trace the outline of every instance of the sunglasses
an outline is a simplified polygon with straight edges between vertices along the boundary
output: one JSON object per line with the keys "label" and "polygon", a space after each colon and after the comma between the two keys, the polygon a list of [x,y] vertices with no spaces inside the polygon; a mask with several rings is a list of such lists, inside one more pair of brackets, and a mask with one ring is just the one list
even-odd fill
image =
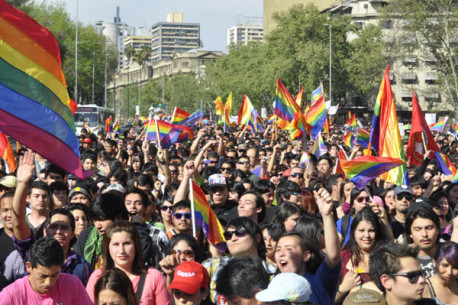
{"label": "sunglasses", "polygon": [[245,165],[243,164],[247,164],[250,162],[248,161],[239,161],[238,164]]}
{"label": "sunglasses", "polygon": [[294,173],[290,175],[290,177],[297,178],[303,177],[303,174],[301,173]]}
{"label": "sunglasses", "polygon": [[176,170],[177,171],[173,170],[175,171],[171,171],[170,170],[171,174],[177,174],[180,172]]}
{"label": "sunglasses", "polygon": [[66,231],[70,229],[70,226],[66,224],[58,223],[53,223],[49,224],[48,228],[53,230],[57,230],[59,229],[65,231]]}
{"label": "sunglasses", "polygon": [[370,198],[368,197],[359,197],[355,199],[358,203],[360,203],[365,202],[363,201],[369,202]]}
{"label": "sunglasses", "polygon": [[230,171],[233,169],[230,167],[223,167],[222,166],[221,171]]}
{"label": "sunglasses", "polygon": [[181,250],[175,249],[171,251],[173,254],[180,255],[181,253],[187,258],[193,258],[194,256],[194,252],[190,250],[183,250],[183,251]]}
{"label": "sunglasses", "polygon": [[227,231],[223,234],[226,240],[231,240],[234,234],[235,234],[237,238],[240,238],[246,236],[248,234],[246,230],[245,229],[241,229],[239,230],[231,231]]}
{"label": "sunglasses", "polygon": [[191,213],[175,213],[173,214],[176,219],[182,219],[183,217],[187,220],[190,220],[191,218]]}
{"label": "sunglasses", "polygon": [[161,205],[160,210],[165,212],[165,211],[173,209],[172,208],[172,206],[162,206]]}
{"label": "sunglasses", "polygon": [[397,200],[402,200],[404,198],[408,200],[408,201],[412,200],[412,195],[407,193],[400,193],[402,194],[397,194],[396,197]]}
{"label": "sunglasses", "polygon": [[391,274],[390,276],[400,276],[407,277],[410,283],[413,284],[417,283],[420,277],[425,277],[425,271],[423,270],[416,270],[418,271],[414,271],[408,272]]}

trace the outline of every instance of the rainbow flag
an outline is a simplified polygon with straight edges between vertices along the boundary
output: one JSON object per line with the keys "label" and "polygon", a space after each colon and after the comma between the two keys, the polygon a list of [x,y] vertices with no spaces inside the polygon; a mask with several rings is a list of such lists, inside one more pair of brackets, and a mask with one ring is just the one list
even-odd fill
{"label": "rainbow flag", "polygon": [[112,128],[113,132],[118,133],[119,133],[119,124],[116,120],[115,124],[114,122]]}
{"label": "rainbow flag", "polygon": [[109,116],[105,121],[105,129],[107,133],[109,132],[113,132],[112,127],[112,116]]}
{"label": "rainbow flag", "polygon": [[314,155],[318,158],[326,153],[327,153],[327,148],[321,135],[321,133],[320,131],[315,139],[314,143],[311,149],[310,153]]}
{"label": "rainbow flag", "polygon": [[178,125],[182,125],[192,127],[203,118],[203,113],[201,110],[197,110],[191,114],[190,115],[190,116],[179,123]]}
{"label": "rainbow flag", "polygon": [[226,101],[224,108],[224,112],[223,119],[224,129],[226,132],[230,132],[230,119],[232,108],[232,93],[231,91]]}
{"label": "rainbow flag", "polygon": [[302,110],[302,106],[303,92],[303,88],[302,86],[300,92],[296,95],[295,99],[294,99],[300,110],[301,108]]}
{"label": "rainbow flag", "polygon": [[[406,160],[400,133],[397,117],[395,102],[390,83],[389,74],[390,66],[388,66],[386,70],[380,86],[379,92],[376,100],[371,128],[370,142],[368,149],[374,148],[374,149],[378,150],[380,157],[388,157],[396,159]],[[400,167],[396,167],[383,175],[382,179],[397,185],[409,185],[406,165],[404,162]]]}
{"label": "rainbow flag", "polygon": [[429,125],[431,131],[435,131],[439,133],[443,133],[442,132],[445,126],[446,122],[448,119],[448,117],[445,117],[444,119],[433,124]]}
{"label": "rainbow flag", "polygon": [[30,148],[58,166],[80,178],[85,178],[80,159],[79,146],[66,83],[62,69],[60,53],[58,44],[51,32],[36,22],[23,12],[15,8],[4,0],[0,0],[0,129],[13,138]]}
{"label": "rainbow flag", "polygon": [[196,183],[192,182],[191,187],[192,198],[191,203],[194,207],[194,215],[196,227],[202,228],[205,235],[209,242],[216,246],[221,252],[225,252],[226,248],[225,239],[223,234],[224,230],[221,224],[216,215],[209,204],[202,190]]}
{"label": "rainbow flag", "polygon": [[327,116],[325,122],[323,126],[323,130],[322,131],[326,132],[329,136],[330,134],[330,124],[329,119]]}
{"label": "rainbow flag", "polygon": [[349,131],[346,131],[348,132],[344,135],[343,140],[344,144],[350,148],[352,148],[353,144],[353,132]]}
{"label": "rainbow flag", "polygon": [[254,108],[250,100],[246,94],[244,94],[244,96],[241,107],[240,107],[238,115],[238,119],[237,123],[239,126],[248,124],[249,121],[252,120],[252,112]]}
{"label": "rainbow flag", "polygon": [[358,189],[362,189],[369,183],[380,175],[397,167],[405,163],[400,159],[384,157],[363,156],[350,160],[346,160],[339,158],[339,162],[342,169],[345,173],[347,177],[353,182]]}
{"label": "rainbow flag", "polygon": [[436,152],[434,153],[437,161],[437,164],[440,170],[446,175],[451,175],[455,176],[457,174],[457,170],[448,157],[444,154],[439,152]]}
{"label": "rainbow flag", "polygon": [[363,128],[358,127],[357,129],[356,144],[362,145],[360,146],[367,149],[369,145],[370,135],[370,131],[367,130]]}
{"label": "rainbow flag", "polygon": [[[354,114],[346,121],[345,126],[352,128],[353,132],[357,132],[358,125],[357,124],[356,114]],[[349,114],[350,116],[350,113]]]}
{"label": "rainbow flag", "polygon": [[190,115],[189,113],[177,107],[175,107],[170,122],[173,124],[178,124],[188,118]]}
{"label": "rainbow flag", "polygon": [[16,162],[13,150],[12,149],[11,145],[5,133],[1,131],[0,132],[0,158],[3,159],[6,163],[8,167],[9,173],[13,173],[16,169]]}
{"label": "rainbow flag", "polygon": [[452,182],[453,183],[457,183],[458,181],[458,170]]}
{"label": "rainbow flag", "polygon": [[312,90],[311,97],[311,103],[312,107],[322,96],[324,96],[323,86],[321,82],[319,86],[319,87],[313,91]]}
{"label": "rainbow flag", "polygon": [[300,159],[299,164],[298,166],[301,167],[305,168],[310,161],[310,157],[309,153],[305,152],[303,152]]}
{"label": "rainbow flag", "polygon": [[452,126],[451,124],[450,131],[454,136],[457,136],[458,134],[458,124],[453,124]]}
{"label": "rainbow flag", "polygon": [[277,78],[276,92],[274,104],[274,113],[280,118],[286,121],[291,122],[294,118],[294,114],[298,112],[301,113],[301,109],[297,103],[293,99],[291,95],[281,81]]}
{"label": "rainbow flag", "polygon": [[224,111],[223,103],[222,100],[220,96],[218,96],[215,101],[216,113],[216,115],[223,115]]}
{"label": "rainbow flag", "polygon": [[175,143],[186,139],[190,139],[194,138],[194,134],[191,128],[186,126],[172,124],[161,120],[157,120],[151,119],[151,123],[148,121],[145,122],[146,133],[146,141],[156,141],[160,143],[163,148],[167,148],[166,146],[170,147],[171,145]]}
{"label": "rainbow flag", "polygon": [[146,140],[149,141],[158,141],[156,132],[158,127],[158,129],[160,138],[162,139],[164,137],[174,128],[174,125],[170,123],[160,120],[151,119],[151,121],[147,121],[144,123],[146,130]]}
{"label": "rainbow flag", "polygon": [[324,94],[322,94],[320,99],[319,99],[310,107],[309,111],[305,114],[304,118],[307,125],[307,132],[312,138],[316,138],[318,134],[321,130],[326,120],[326,114],[325,101]]}

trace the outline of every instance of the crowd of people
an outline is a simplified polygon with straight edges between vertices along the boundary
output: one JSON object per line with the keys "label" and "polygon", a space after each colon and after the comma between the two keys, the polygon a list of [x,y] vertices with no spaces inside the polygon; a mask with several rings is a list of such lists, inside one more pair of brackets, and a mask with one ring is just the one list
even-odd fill
{"label": "crowd of people", "polygon": [[[360,190],[343,175],[336,172],[336,162],[342,149],[352,159],[364,155],[364,149],[356,144],[350,149],[343,142],[344,128],[332,128],[330,134],[325,134],[326,153],[318,157],[311,154],[308,161],[300,160],[304,151],[309,151],[314,141],[294,140],[271,124],[264,132],[252,133],[243,128],[226,133],[220,125],[210,123],[193,128],[196,136],[165,149],[147,141],[145,132],[131,128],[123,134],[94,135],[83,129],[80,136],[82,169],[92,172],[87,180],[81,180],[23,146],[17,149],[18,165],[16,172],[7,174],[4,161],[0,159],[0,304],[154,304],[158,305],[241,304],[390,304],[458,304],[458,210],[458,183],[441,173],[434,158],[426,152],[421,166],[408,166],[409,185],[394,185],[378,178]],[[224,230],[225,248],[211,244],[200,227],[193,234],[193,207],[189,196],[191,179],[201,188]],[[458,141],[452,136],[441,134],[436,137],[438,146],[456,166],[458,162]]]}

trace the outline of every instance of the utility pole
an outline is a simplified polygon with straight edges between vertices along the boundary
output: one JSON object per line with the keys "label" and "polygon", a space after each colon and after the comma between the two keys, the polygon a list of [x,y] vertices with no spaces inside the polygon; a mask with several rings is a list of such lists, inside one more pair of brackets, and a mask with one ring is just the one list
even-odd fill
{"label": "utility pole", "polygon": [[330,24],[324,24],[324,26],[328,26],[329,28],[329,69],[329,98],[331,102],[332,100],[332,25]]}

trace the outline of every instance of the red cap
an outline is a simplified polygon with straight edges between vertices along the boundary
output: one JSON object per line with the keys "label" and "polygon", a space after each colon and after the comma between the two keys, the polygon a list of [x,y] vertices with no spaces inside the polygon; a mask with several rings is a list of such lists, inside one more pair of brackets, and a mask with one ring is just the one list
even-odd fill
{"label": "red cap", "polygon": [[208,287],[209,283],[209,276],[207,271],[205,267],[198,263],[194,261],[188,261],[182,263],[176,267],[173,280],[171,284],[167,289],[177,289],[191,295],[197,293],[200,288]]}
{"label": "red cap", "polygon": [[83,143],[92,143],[91,139],[89,138],[85,138],[83,141]]}

